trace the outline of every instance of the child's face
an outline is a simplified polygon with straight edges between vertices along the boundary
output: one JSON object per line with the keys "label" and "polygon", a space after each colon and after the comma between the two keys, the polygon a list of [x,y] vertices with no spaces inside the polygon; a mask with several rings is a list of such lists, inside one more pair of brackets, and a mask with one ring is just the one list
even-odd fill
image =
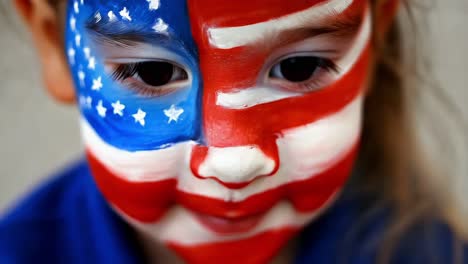
{"label": "child's face", "polygon": [[66,50],[74,78],[82,114],[83,134],[93,174],[100,189],[110,204],[134,226],[165,243],[188,261],[206,263],[206,255],[239,262],[252,258],[260,262],[270,258],[289,239],[334,200],[349,176],[358,146],[360,134],[361,108],[369,69],[370,17],[368,3],[363,0],[311,0],[297,1],[265,0],[250,1],[182,0],[77,0],[70,1],[67,18]]}

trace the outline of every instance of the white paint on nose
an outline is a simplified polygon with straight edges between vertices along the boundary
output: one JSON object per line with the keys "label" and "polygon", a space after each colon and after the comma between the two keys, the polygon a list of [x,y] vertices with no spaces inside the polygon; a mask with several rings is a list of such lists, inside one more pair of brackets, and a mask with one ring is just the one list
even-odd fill
{"label": "white paint on nose", "polygon": [[256,177],[272,173],[275,167],[275,161],[267,156],[256,146],[242,146],[238,147],[230,147],[222,148],[210,147],[207,155],[205,159],[198,169],[198,174],[203,177],[214,177],[225,183],[242,183],[249,182],[255,179]]}

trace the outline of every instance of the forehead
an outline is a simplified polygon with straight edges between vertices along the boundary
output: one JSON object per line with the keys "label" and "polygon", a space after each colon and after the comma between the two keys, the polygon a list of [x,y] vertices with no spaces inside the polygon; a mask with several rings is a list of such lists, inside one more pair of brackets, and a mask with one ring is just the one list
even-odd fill
{"label": "forehead", "polygon": [[[297,0],[293,1],[275,0],[256,0],[224,1],[221,5],[218,0],[188,0],[191,13],[196,15],[205,22],[219,26],[239,26],[256,23],[272,19],[306,9],[324,2],[330,2],[330,0]],[[348,0],[339,0],[343,2],[348,2]]]}
{"label": "forehead", "polygon": [[[207,0],[136,0],[132,1],[112,0],[89,0],[85,3],[92,8],[93,14],[98,14],[103,20],[110,19],[114,14],[119,20],[122,16],[122,11],[126,11],[131,19],[133,26],[139,26],[141,31],[145,29],[143,25],[153,25],[156,18],[162,18],[166,20],[171,28],[179,33],[185,33],[184,31],[191,30],[187,25],[190,21],[200,24],[206,24],[219,27],[230,26],[239,26],[261,22],[298,12],[321,4],[327,3],[338,6],[343,5],[348,5],[353,0],[297,0],[293,1],[275,0],[243,0],[229,1]],[[84,0],[75,0],[69,2],[78,5],[79,2]]]}
{"label": "forehead", "polygon": [[[91,13],[87,12],[82,12],[75,9],[75,13],[86,15],[92,15],[87,22],[104,23],[111,24],[122,30],[126,30],[126,27],[131,27],[142,30],[152,30],[144,26],[152,26],[157,18],[162,18],[166,22],[179,31],[186,31],[190,30],[185,26],[188,22],[188,13],[186,0],[134,0],[130,1],[116,0],[87,0],[85,6],[89,8]],[[85,1],[83,0],[73,0],[73,7],[78,6],[78,1]]]}

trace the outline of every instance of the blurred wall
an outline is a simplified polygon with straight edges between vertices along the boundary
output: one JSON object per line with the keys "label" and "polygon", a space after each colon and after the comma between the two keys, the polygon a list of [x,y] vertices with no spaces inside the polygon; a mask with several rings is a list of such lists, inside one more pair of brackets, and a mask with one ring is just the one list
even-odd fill
{"label": "blurred wall", "polygon": [[[75,108],[56,104],[48,97],[41,83],[40,68],[35,58],[30,41],[21,24],[14,17],[0,22],[0,77],[2,81],[0,92],[0,211],[51,173],[71,160],[81,157],[82,149],[79,138],[78,115]],[[468,0],[437,0],[427,14],[430,18],[429,26],[432,36],[426,40],[434,66],[434,76],[465,115],[464,121],[468,115],[468,106],[464,106],[468,97],[468,16]],[[458,155],[460,161],[456,161],[457,176],[454,180],[459,200],[463,202],[465,190],[468,191],[468,181],[465,156]],[[458,147],[463,150],[466,134],[456,137]],[[11,1],[2,0],[7,7],[5,14],[13,12],[8,9]],[[429,1],[417,1],[426,4]],[[451,147],[448,152],[455,152]]]}
{"label": "blurred wall", "polygon": [[57,104],[50,99],[42,85],[40,68],[31,45],[30,39],[24,30],[22,24],[13,17],[5,15],[13,11],[10,6],[12,1],[6,0],[1,0],[6,7],[5,14],[1,14],[0,25],[0,128],[0,211],[10,204],[18,197],[41,181],[50,173],[81,155],[81,147],[79,135],[78,114],[74,107],[69,107]]}
{"label": "blurred wall", "polygon": [[[434,99],[421,95],[422,100],[427,101],[426,110],[426,115],[433,116],[433,120],[427,119],[422,121],[423,125],[420,132],[422,137],[429,132],[441,139],[437,143],[430,140],[434,138],[426,138],[426,145],[433,156],[434,162],[441,163],[447,174],[440,174],[439,182],[452,190],[449,194],[460,214],[463,227],[468,236],[468,223],[464,219],[468,218],[468,200],[466,199],[468,190],[468,55],[468,0],[424,0],[415,2],[426,3],[433,7],[428,13],[428,27],[430,31],[430,36],[426,41],[432,63],[433,78],[447,96],[447,100],[443,99],[438,101],[448,112],[440,113]],[[451,139],[444,141],[444,136]],[[431,112],[432,105],[436,105]],[[439,99],[444,97],[439,95]]]}

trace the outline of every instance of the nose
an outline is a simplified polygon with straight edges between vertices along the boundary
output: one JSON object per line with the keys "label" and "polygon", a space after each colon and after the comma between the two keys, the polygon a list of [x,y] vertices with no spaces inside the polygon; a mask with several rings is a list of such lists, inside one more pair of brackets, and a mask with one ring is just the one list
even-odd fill
{"label": "nose", "polygon": [[205,179],[210,178],[215,180],[229,188],[234,189],[242,188],[254,181],[259,177],[273,174],[276,167],[276,162],[271,158],[265,155],[261,149],[255,146],[247,146],[225,147],[220,148],[214,147],[205,147],[199,146],[192,154],[192,171],[197,177]]}

